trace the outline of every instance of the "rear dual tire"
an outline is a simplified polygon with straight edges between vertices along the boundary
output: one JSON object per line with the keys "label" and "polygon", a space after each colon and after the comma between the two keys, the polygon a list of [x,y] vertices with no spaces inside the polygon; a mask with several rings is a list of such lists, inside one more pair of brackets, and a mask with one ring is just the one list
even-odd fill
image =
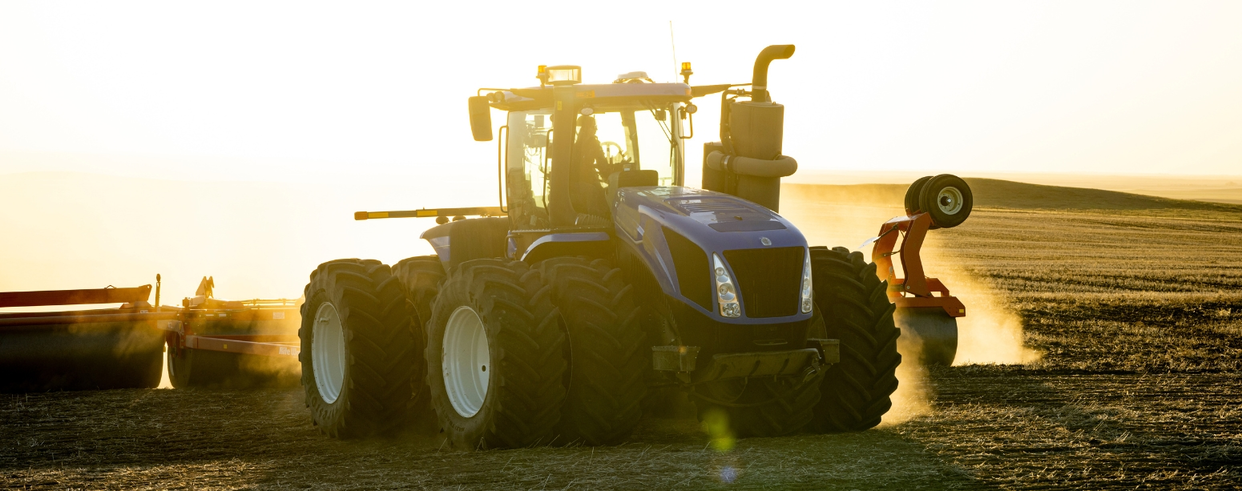
{"label": "rear dual tire", "polygon": [[425,354],[430,372],[427,377],[431,402],[445,436],[455,447],[471,449],[512,448],[551,443],[566,393],[564,379],[568,366],[563,354],[565,336],[551,298],[551,287],[545,285],[539,271],[530,269],[524,262],[498,259],[476,259],[454,268],[435,299],[427,326],[428,344]]}
{"label": "rear dual tire", "polygon": [[411,405],[415,397],[413,380],[420,376],[424,366],[417,350],[418,344],[412,333],[404,289],[388,266],[373,260],[344,259],[323,263],[311,275],[311,279],[305,290],[306,303],[302,307],[301,346],[302,382],[307,406],[311,409],[313,421],[323,433],[336,438],[352,438],[378,435],[408,424],[412,418]]}

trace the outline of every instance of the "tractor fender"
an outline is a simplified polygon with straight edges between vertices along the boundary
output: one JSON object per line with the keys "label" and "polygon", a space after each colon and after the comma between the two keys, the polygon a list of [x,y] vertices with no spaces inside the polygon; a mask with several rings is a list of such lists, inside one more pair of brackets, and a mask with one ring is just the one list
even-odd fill
{"label": "tractor fender", "polygon": [[430,243],[447,271],[459,264],[473,259],[488,258],[500,258],[505,256],[509,226],[509,219],[500,217],[488,217],[458,220],[429,228],[419,236]]}
{"label": "tractor fender", "polygon": [[532,242],[519,256],[516,252],[512,255],[529,264],[533,264],[552,257],[574,256],[603,257],[610,255],[613,250],[611,238],[606,232],[572,232],[568,233],[554,233],[542,236]]}

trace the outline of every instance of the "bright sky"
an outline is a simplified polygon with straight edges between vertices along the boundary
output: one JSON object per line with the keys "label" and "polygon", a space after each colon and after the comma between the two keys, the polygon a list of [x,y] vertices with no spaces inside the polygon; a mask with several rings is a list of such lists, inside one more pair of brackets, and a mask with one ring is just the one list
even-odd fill
{"label": "bright sky", "polygon": [[[190,178],[279,180],[340,175],[494,175],[495,145],[471,141],[465,101],[479,87],[532,85],[538,64],[580,64],[588,82],[608,82],[618,73],[643,69],[662,82],[675,78],[668,22],[675,28],[677,60],[694,62],[693,83],[745,82],[757,52],[767,44],[796,43],[795,58],[773,64],[770,84],[775,99],[787,105],[785,151],[810,171],[1034,172],[1242,174],[1242,2],[1003,2],[572,2],[419,2],[314,4],[305,2],[5,2],[0,5],[0,173],[61,170],[180,179]],[[712,133],[718,98],[699,100],[698,135],[691,149],[716,138]]]}

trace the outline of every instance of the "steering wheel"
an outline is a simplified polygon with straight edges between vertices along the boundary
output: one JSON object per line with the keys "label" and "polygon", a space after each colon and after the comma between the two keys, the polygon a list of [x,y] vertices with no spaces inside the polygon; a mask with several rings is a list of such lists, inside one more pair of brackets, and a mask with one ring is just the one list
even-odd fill
{"label": "steering wheel", "polygon": [[[611,163],[615,164],[624,160],[625,156],[625,151],[618,143],[610,141],[600,143],[605,155]],[[615,148],[615,153],[611,150]]]}

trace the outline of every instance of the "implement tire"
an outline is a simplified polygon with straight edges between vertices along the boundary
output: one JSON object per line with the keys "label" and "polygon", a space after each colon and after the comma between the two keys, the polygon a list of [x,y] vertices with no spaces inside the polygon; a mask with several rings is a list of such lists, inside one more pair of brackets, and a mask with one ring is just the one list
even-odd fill
{"label": "implement tire", "polygon": [[12,329],[0,335],[0,393],[14,393],[158,387],[162,375],[164,335],[152,322],[134,321],[92,323],[86,322],[47,327],[42,325],[31,329]]}
{"label": "implement tire", "polygon": [[559,324],[559,315],[551,300],[550,287],[545,285],[539,271],[531,269],[523,262],[498,259],[475,259],[454,268],[433,304],[426,353],[431,402],[444,433],[453,446],[465,449],[518,448],[552,441],[566,393],[564,381],[568,365],[564,357],[565,335]]}
{"label": "implement tire", "polygon": [[922,187],[918,201],[921,208],[930,215],[934,228],[951,228],[961,224],[969,217],[973,208],[973,194],[969,186],[963,179],[951,174],[941,174],[931,178]]}
{"label": "implement tire", "polygon": [[312,274],[305,290],[306,301],[302,308],[301,345],[302,381],[307,406],[311,409],[313,421],[323,433],[336,438],[353,438],[373,436],[406,424],[411,418],[412,380],[421,370],[415,340],[409,327],[410,317],[405,306],[405,295],[398,279],[392,275],[389,267],[375,260],[342,259],[321,264]]}
{"label": "implement tire", "polygon": [[898,386],[895,371],[902,359],[896,348],[900,333],[893,321],[894,308],[886,295],[887,283],[877,279],[874,263],[865,262],[861,253],[838,247],[831,250],[820,247],[810,249],[816,310],[823,320],[822,333],[811,333],[812,337],[823,337],[840,340],[840,362],[831,366],[823,379],[821,387],[823,398],[816,407],[812,428],[819,432],[845,432],[866,430],[879,424],[883,415],[892,407],[890,396]]}
{"label": "implement tire", "polygon": [[950,316],[940,308],[904,308],[895,310],[894,317],[895,323],[902,332],[899,344],[902,352],[917,359],[913,361],[928,365],[951,366],[955,358],[958,344],[958,329],[956,319]]}
{"label": "implement tire", "polygon": [[552,286],[552,300],[558,309],[568,337],[567,350],[569,362],[568,392],[562,410],[561,421],[556,430],[561,443],[582,443],[588,445],[604,445],[620,443],[628,437],[642,415],[642,401],[646,393],[645,372],[650,366],[646,353],[650,349],[639,321],[639,311],[633,300],[633,287],[624,281],[621,270],[602,259],[593,260],[566,257],[546,260],[537,265],[546,284]]}
{"label": "implement tire", "polygon": [[728,434],[738,437],[770,437],[791,435],[805,428],[814,419],[814,408],[821,398],[820,386],[823,371],[811,376],[790,376],[775,378],[735,379],[713,382],[696,386],[691,396],[696,406],[698,419],[707,426],[710,433],[718,434],[727,427]]}
{"label": "implement tire", "polygon": [[924,176],[914,181],[908,189],[904,197],[904,206],[907,214],[912,215],[922,211],[922,207],[919,201],[923,188],[926,184],[934,176]]}
{"label": "implement tire", "polygon": [[296,363],[291,360],[286,362],[284,358],[249,354],[230,353],[210,350],[179,348],[174,338],[170,336],[167,352],[169,378],[173,388],[182,389],[191,387],[241,389],[273,387],[295,387],[299,385]]}

